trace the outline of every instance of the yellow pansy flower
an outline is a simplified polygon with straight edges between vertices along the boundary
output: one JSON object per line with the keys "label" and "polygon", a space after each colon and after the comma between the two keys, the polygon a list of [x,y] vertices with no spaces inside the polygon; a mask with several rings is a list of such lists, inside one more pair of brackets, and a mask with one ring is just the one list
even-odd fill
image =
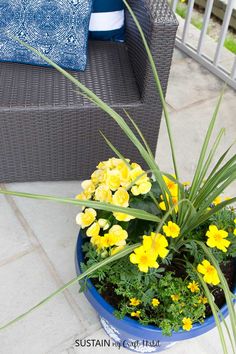
{"label": "yellow pansy flower", "polygon": [[116,191],[120,186],[121,182],[120,173],[118,170],[108,170],[107,172],[106,183],[105,183],[112,191]]}
{"label": "yellow pansy flower", "polygon": [[100,231],[100,227],[98,222],[95,222],[87,229],[86,234],[88,237],[93,237],[98,236]]}
{"label": "yellow pansy flower", "polygon": [[209,284],[216,285],[220,283],[220,280],[217,271],[214,266],[212,266],[208,260],[203,260],[201,264],[198,264],[197,269],[198,272],[204,275],[205,276],[203,278],[205,282]]}
{"label": "yellow pansy flower", "polygon": [[143,247],[149,251],[154,253],[156,256],[156,257],[160,256],[161,258],[165,258],[167,255],[169,251],[166,247],[168,246],[168,242],[166,238],[162,234],[158,233],[152,232],[150,236],[143,235]]}
{"label": "yellow pansy flower", "polygon": [[209,247],[213,248],[215,247],[224,252],[227,252],[227,248],[229,247],[230,243],[230,241],[226,240],[227,235],[228,237],[228,232],[227,232],[223,230],[218,230],[217,226],[213,225],[210,225],[206,235],[208,237],[207,244]]}
{"label": "yellow pansy flower", "polygon": [[133,251],[135,252],[130,255],[130,262],[134,264],[138,264],[138,267],[141,272],[143,272],[147,273],[149,268],[158,268],[159,266],[159,264],[157,263],[155,254],[149,250],[148,250],[143,246],[141,246],[137,248]]}
{"label": "yellow pansy flower", "polygon": [[183,329],[187,331],[189,331],[192,327],[192,320],[190,318],[184,317],[182,321],[183,325]]}
{"label": "yellow pansy flower", "polygon": [[130,301],[130,305],[133,306],[138,306],[141,302],[141,301],[135,298],[131,298]]}
{"label": "yellow pansy flower", "polygon": [[121,187],[114,193],[114,194],[112,198],[112,204],[117,205],[117,206],[128,207],[129,203],[129,194],[125,188]]}
{"label": "yellow pansy flower", "polygon": [[166,236],[174,238],[178,237],[180,233],[180,227],[178,225],[171,221],[169,221],[168,224],[163,226],[163,230],[166,235]]}
{"label": "yellow pansy flower", "polygon": [[114,235],[117,239],[116,246],[122,246],[126,244],[126,241],[124,241],[128,238],[128,234],[127,231],[123,229],[120,225],[114,225],[110,228],[109,233],[110,234]]}
{"label": "yellow pansy flower", "polygon": [[112,201],[112,194],[110,189],[107,185],[103,184],[102,184],[96,189],[95,194],[95,200],[102,202],[108,202],[108,203]]}
{"label": "yellow pansy flower", "polygon": [[88,193],[92,194],[95,190],[95,186],[93,182],[91,181],[93,180],[86,180],[82,182],[81,185],[85,192],[86,191]]}
{"label": "yellow pansy flower", "polygon": [[153,298],[152,301],[152,305],[153,307],[157,307],[160,303],[160,302],[157,298]]}
{"label": "yellow pansy flower", "polygon": [[119,247],[114,247],[110,250],[110,254],[111,256],[116,254],[122,250],[123,248],[124,250],[124,246],[117,246]]}
{"label": "yellow pansy flower", "polygon": [[193,281],[188,284],[187,288],[190,289],[190,290],[192,293],[197,292],[201,289],[199,289],[199,284],[193,280]]}
{"label": "yellow pansy flower", "polygon": [[99,220],[98,218],[98,223],[101,229],[102,228],[103,230],[107,230],[110,226],[110,224],[109,220],[101,218]]}
{"label": "yellow pansy flower", "polygon": [[82,229],[89,226],[95,221],[96,217],[97,214],[95,210],[91,208],[87,208],[83,211],[85,212],[79,213],[76,217],[76,223],[80,225]]}
{"label": "yellow pansy flower", "polygon": [[101,169],[97,169],[99,170],[96,170],[92,173],[91,178],[92,182],[96,185],[104,182],[105,176],[104,171]]}
{"label": "yellow pansy flower", "polygon": [[114,212],[113,214],[116,219],[116,220],[126,222],[131,221],[129,220],[135,219],[135,217],[124,213],[118,212]]}
{"label": "yellow pansy flower", "polygon": [[131,316],[134,317],[140,317],[141,311],[134,311],[136,312],[131,312]]}
{"label": "yellow pansy flower", "polygon": [[180,297],[180,295],[176,294],[175,294],[171,295],[171,297],[172,301],[176,302],[179,301]]}

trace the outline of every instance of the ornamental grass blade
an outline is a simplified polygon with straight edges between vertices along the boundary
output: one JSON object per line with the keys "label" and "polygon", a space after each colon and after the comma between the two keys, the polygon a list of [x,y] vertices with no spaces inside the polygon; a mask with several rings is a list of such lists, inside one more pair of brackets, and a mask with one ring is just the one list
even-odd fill
{"label": "ornamental grass blade", "polygon": [[222,138],[225,132],[225,128],[222,128],[217,136],[215,141],[204,164],[203,168],[200,175],[198,183],[198,187],[200,187],[202,184],[206,176],[211,163],[219,145]]}
{"label": "ornamental grass blade", "polygon": [[215,165],[210,174],[208,178],[210,179],[218,170],[225,158],[234,145],[235,143],[234,141],[230,146],[221,156]]}
{"label": "ornamental grass blade", "polygon": [[190,190],[189,200],[193,200],[196,195],[198,191],[199,183],[199,178],[201,174],[203,165],[204,163],[206,154],[210,140],[215,124],[218,113],[222,99],[224,94],[225,88],[224,88],[221,93],[219,98],[215,109],[206,134],[200,154],[199,158],[195,172]]}
{"label": "ornamental grass blade", "polygon": [[87,200],[80,200],[69,198],[64,198],[55,196],[38,194],[34,194],[21,192],[11,191],[1,189],[0,194],[9,195],[33,199],[41,200],[45,200],[75,205],[83,207],[90,207],[95,209],[108,211],[113,212],[120,212],[129,215],[133,216],[138,219],[149,220],[149,221],[160,222],[161,220],[160,218],[152,214],[145,211],[139,209],[131,208],[120,207],[113,204],[106,203]]}
{"label": "ornamental grass blade", "polygon": [[0,326],[0,330],[3,330],[12,325],[20,320],[21,320],[31,313],[36,310],[43,305],[47,303],[56,296],[63,292],[64,291],[71,286],[77,283],[84,278],[89,276],[90,275],[95,271],[131,253],[136,247],[140,246],[140,243],[136,243],[138,244],[127,246],[122,250],[115,254],[95,264],[90,267],[84,272],[67,283],[58,289],[42,300],[37,304],[25,312],[15,318],[4,325]]}
{"label": "ornamental grass blade", "polygon": [[155,63],[144,33],[142,29],[136,16],[126,0],[123,0],[123,1],[132,17],[135,24],[139,32],[147,54],[148,55],[148,59],[151,66],[154,78],[156,85],[161,101],[163,109],[169,140],[171,150],[172,160],[176,177],[177,177],[178,180],[178,170],[176,161],[174,145],[172,133],[170,125],[170,120],[164,95],[159,77]]}
{"label": "ornamental grass blade", "polygon": [[143,133],[141,131],[138,126],[127,111],[124,108],[124,111],[126,115],[132,124],[135,129],[142,140],[146,149],[151,157],[152,156],[153,160],[154,158],[153,154],[152,152],[149,146],[149,145],[144,137]]}

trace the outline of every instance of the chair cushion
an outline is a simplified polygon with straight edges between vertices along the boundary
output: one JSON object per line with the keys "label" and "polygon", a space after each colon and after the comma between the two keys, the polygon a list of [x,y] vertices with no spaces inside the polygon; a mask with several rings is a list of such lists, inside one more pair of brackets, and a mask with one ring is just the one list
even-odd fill
{"label": "chair cushion", "polygon": [[122,0],[94,0],[93,5],[93,10],[91,16],[89,30],[90,28],[90,38],[98,40],[105,40],[124,41],[124,4]]}
{"label": "chair cushion", "polygon": [[[76,87],[66,78],[54,69],[20,64],[4,63],[0,63],[0,111],[9,110],[13,112],[31,109],[33,110],[44,109],[54,110],[69,109],[85,109],[93,104],[81,95],[76,92]],[[85,72],[79,72],[71,71],[72,75],[79,79],[85,85],[92,90],[103,100],[113,106],[121,106],[137,104],[141,105],[140,96],[126,47],[124,43],[120,43],[96,41],[90,41],[89,46],[88,64]]]}
{"label": "chair cushion", "polygon": [[17,37],[35,47],[61,66],[67,68],[78,70],[84,70],[86,65],[88,29],[92,5],[92,0],[75,0],[71,1],[65,0],[2,0],[0,3],[0,61],[13,62],[47,66],[47,64],[35,54],[26,49],[11,37]]}

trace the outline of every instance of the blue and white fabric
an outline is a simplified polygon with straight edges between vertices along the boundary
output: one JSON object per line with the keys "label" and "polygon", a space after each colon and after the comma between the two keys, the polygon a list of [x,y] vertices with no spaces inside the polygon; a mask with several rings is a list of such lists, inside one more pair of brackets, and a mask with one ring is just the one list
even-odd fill
{"label": "blue and white fabric", "polygon": [[86,66],[87,48],[87,44],[90,18],[92,6],[92,0],[0,0],[0,61],[13,62],[47,66],[46,62],[14,40],[13,37],[17,37],[40,51],[62,67],[77,70],[84,70]]}
{"label": "blue and white fabric", "polygon": [[125,16],[124,11],[124,4],[122,0],[93,0],[93,8],[91,16],[89,28],[90,32],[90,38],[100,40],[105,40],[124,41],[124,20]]}

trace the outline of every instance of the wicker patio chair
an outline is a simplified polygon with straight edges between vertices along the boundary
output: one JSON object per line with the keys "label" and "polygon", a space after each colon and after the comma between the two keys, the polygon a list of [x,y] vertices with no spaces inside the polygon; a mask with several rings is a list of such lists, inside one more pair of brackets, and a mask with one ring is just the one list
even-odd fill
{"label": "wicker patio chair", "polygon": [[[88,178],[98,162],[114,155],[99,134],[100,129],[126,157],[134,161],[141,161],[139,154],[117,125],[111,118],[82,96],[77,93],[75,87],[66,79],[54,69],[11,63],[0,63],[0,182],[53,180],[74,180]],[[102,99],[124,116],[123,108],[127,110],[141,129],[153,152],[155,153],[162,111],[161,103],[156,91],[152,74],[142,42],[136,27],[130,15],[126,11],[126,44],[119,43],[90,41],[89,46],[89,62],[85,72],[71,72],[74,76],[91,89]],[[155,59],[164,91],[166,91],[177,27],[177,21],[165,0],[130,0],[129,2],[136,14],[145,33]]]}

